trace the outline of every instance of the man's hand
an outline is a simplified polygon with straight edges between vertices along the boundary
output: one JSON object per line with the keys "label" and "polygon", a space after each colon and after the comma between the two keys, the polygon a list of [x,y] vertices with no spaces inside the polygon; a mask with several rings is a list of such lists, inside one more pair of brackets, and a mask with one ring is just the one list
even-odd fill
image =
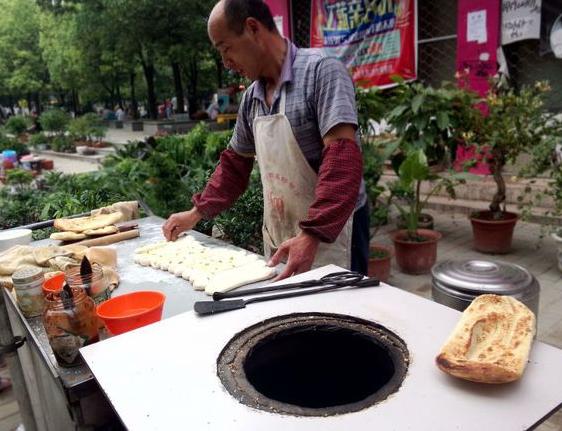
{"label": "man's hand", "polygon": [[286,257],[287,263],[282,273],[277,276],[273,281],[281,280],[290,276],[310,270],[316,255],[319,243],[319,239],[306,233],[302,232],[296,236],[282,243],[275,254],[269,259],[268,266],[272,267],[277,265]]}
{"label": "man's hand", "polygon": [[202,218],[202,214],[195,207],[188,211],[172,214],[164,224],[162,228],[163,233],[167,241],[175,241],[182,232],[192,229]]}

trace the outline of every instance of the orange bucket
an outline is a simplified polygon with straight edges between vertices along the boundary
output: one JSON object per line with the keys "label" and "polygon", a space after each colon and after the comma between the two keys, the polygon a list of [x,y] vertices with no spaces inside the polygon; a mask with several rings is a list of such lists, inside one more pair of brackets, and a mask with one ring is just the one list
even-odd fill
{"label": "orange bucket", "polygon": [[108,329],[114,336],[161,320],[165,296],[163,293],[156,291],[140,291],[126,294],[112,298],[102,303],[97,306],[97,316],[102,319]]}
{"label": "orange bucket", "polygon": [[48,279],[44,282],[42,287],[44,295],[50,294],[51,293],[55,293],[61,290],[64,284],[65,280],[65,273],[61,272]]}

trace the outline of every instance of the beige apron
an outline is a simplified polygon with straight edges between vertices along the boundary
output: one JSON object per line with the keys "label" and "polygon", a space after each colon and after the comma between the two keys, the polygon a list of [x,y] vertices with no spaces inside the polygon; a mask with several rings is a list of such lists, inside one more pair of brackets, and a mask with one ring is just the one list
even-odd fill
{"label": "beige apron", "polygon": [[[269,258],[283,242],[300,233],[299,222],[307,217],[308,210],[315,198],[315,189],[317,181],[317,175],[306,160],[297,142],[288,119],[285,114],[286,91],[283,85],[281,92],[279,114],[259,116],[256,102],[253,114],[253,131],[257,158],[260,170],[264,196],[263,236],[265,257]],[[349,269],[351,261],[351,238],[353,217],[351,215],[334,244],[320,243],[313,267],[333,264]]]}

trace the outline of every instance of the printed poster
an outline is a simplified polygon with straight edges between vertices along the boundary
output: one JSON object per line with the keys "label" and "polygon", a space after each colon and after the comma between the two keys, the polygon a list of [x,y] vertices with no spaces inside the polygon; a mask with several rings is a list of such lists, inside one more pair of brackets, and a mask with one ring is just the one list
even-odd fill
{"label": "printed poster", "polygon": [[395,85],[391,77],[396,74],[407,80],[416,79],[417,74],[416,31],[416,19],[415,0],[385,0],[381,1],[365,0],[312,0],[310,46],[324,49],[328,55],[339,58],[350,71],[354,82],[363,87]]}
{"label": "printed poster", "polygon": [[540,35],[541,17],[541,0],[502,0],[502,13],[501,44],[505,45],[527,39],[539,39]]}

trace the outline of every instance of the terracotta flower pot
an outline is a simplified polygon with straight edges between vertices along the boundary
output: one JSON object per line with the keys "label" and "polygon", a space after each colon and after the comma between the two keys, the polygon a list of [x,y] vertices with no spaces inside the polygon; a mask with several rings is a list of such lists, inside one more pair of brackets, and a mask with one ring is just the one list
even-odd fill
{"label": "terracotta flower pot", "polygon": [[400,230],[391,233],[391,237],[394,243],[396,261],[401,271],[408,274],[423,274],[429,272],[436,261],[437,253],[437,244],[442,236],[439,232],[433,230],[423,229],[418,229],[417,233],[419,237],[419,241],[413,241],[408,238],[407,230]]}
{"label": "terracotta flower pot", "polygon": [[379,244],[370,246],[370,253],[368,265],[368,276],[373,277],[383,282],[387,281],[390,275],[391,269],[392,251],[391,247]]}
{"label": "terracotta flower pot", "polygon": [[517,214],[506,212],[502,213],[502,218],[498,220],[494,219],[491,211],[481,211],[470,216],[473,231],[474,241],[474,248],[478,251],[485,253],[504,254],[508,253],[511,249],[514,228],[518,218]]}

